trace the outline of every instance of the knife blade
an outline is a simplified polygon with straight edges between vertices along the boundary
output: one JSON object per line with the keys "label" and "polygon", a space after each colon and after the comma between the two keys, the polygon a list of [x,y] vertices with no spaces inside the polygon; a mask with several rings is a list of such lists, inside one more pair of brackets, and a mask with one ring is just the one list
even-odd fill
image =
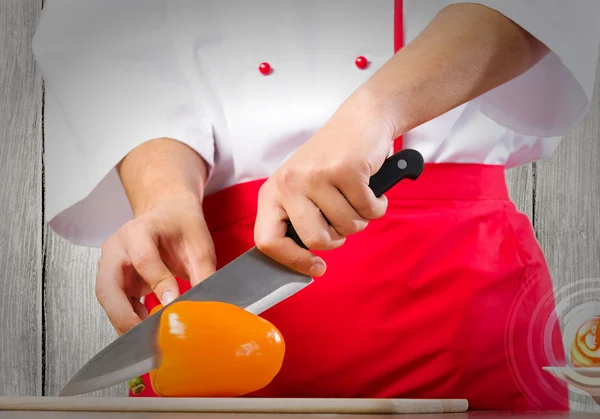
{"label": "knife blade", "polygon": [[[218,301],[236,305],[255,314],[259,314],[301,290],[314,281],[311,277],[298,273],[282,265],[265,255],[255,247],[243,254],[185,293],[168,305],[181,301]],[[96,355],[78,371],[60,392],[59,396],[71,396],[86,393],[115,385],[146,373],[160,366],[161,354],[156,337],[161,315],[166,306],[119,337]],[[377,197],[382,195],[402,179],[418,179],[424,167],[423,157],[416,150],[404,149],[388,158],[377,173],[370,178],[369,186]],[[300,246],[306,248],[290,223],[286,234]]]}

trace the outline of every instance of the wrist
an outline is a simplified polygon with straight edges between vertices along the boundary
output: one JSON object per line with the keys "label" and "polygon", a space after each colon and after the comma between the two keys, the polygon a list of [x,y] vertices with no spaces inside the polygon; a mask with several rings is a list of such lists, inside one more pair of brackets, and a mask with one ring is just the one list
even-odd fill
{"label": "wrist", "polygon": [[[375,90],[371,84],[367,82],[358,88],[350,97],[346,105],[350,109],[352,120],[357,121],[363,131],[367,131],[372,135],[388,138],[391,143],[397,136],[398,122],[393,104],[386,96]],[[369,129],[364,128],[369,126]]]}
{"label": "wrist", "polygon": [[201,211],[206,175],[206,165],[201,157],[193,150],[186,145],[177,141],[168,139],[157,139],[146,142],[130,152],[117,167],[124,188],[135,216],[141,215],[160,205],[171,204],[190,206],[197,206]]}
{"label": "wrist", "polygon": [[413,71],[406,71],[402,66],[402,56],[396,56],[393,61],[371,77],[361,88],[365,92],[364,95],[369,97],[373,107],[381,120],[385,122],[391,131],[392,139],[397,138],[408,131],[425,122],[430,112],[426,105],[430,99],[428,91],[432,83],[425,77]]}
{"label": "wrist", "polygon": [[130,201],[134,217],[138,217],[158,208],[170,207],[175,206],[196,209],[202,213],[202,193],[184,185],[169,186],[171,187],[159,188],[153,188],[151,193],[141,194],[137,197],[130,198]]}

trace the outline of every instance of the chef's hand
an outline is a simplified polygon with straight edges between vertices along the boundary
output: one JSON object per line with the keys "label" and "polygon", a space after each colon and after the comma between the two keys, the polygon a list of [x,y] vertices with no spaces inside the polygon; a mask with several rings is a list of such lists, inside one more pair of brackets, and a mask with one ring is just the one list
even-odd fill
{"label": "chef's hand", "polygon": [[180,295],[175,276],[188,280],[194,286],[215,271],[215,255],[213,243],[202,213],[201,197],[205,168],[203,161],[195,152],[184,145],[171,140],[162,139],[148,142],[133,150],[123,161],[118,170],[136,217],[124,225],[103,244],[96,281],[96,296],[113,326],[121,335],[149,315],[139,299],[153,291],[164,306]]}
{"label": "chef's hand", "polygon": [[342,245],[346,237],[364,229],[369,221],[384,216],[388,202],[385,197],[377,198],[368,186],[370,177],[379,170],[389,153],[393,144],[393,128],[376,110],[376,103],[370,104],[371,99],[367,90],[361,90],[344,103],[330,120],[274,173],[260,189],[255,230],[255,242],[258,249],[283,264],[308,275],[319,276],[325,272],[325,263],[321,258],[298,246],[292,239],[285,237],[287,219],[291,222],[303,243],[311,250],[331,250]]}
{"label": "chef's hand", "polygon": [[[418,36],[375,72],[367,82],[351,95],[328,122],[264,183],[260,193],[255,234],[256,246],[268,255],[293,269],[314,276],[322,275],[326,269],[323,260],[296,245],[291,239],[285,238],[286,220],[290,220],[302,241],[312,250],[325,250],[339,247],[347,236],[364,229],[368,221],[381,216],[386,208],[385,198],[376,199],[367,187],[369,177],[378,171],[391,147],[393,139],[465,103],[518,76],[539,62],[549,51],[546,46],[514,22],[495,10],[476,4],[463,3],[449,6],[442,10]],[[328,226],[319,209],[332,224]]]}

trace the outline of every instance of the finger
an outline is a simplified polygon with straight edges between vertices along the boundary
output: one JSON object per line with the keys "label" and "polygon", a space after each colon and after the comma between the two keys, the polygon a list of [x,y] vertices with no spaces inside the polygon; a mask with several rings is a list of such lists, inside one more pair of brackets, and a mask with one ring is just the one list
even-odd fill
{"label": "finger", "polygon": [[359,215],[341,192],[332,185],[328,184],[316,189],[309,197],[321,211],[331,225],[340,236],[345,237],[356,233],[363,230],[368,225],[368,221]]}
{"label": "finger", "polygon": [[108,282],[102,292],[106,292],[106,298],[98,297],[100,303],[107,314],[110,322],[115,329],[119,334],[123,334],[135,326],[142,321],[142,318],[136,313],[131,304],[130,300],[124,292],[112,282]]}
{"label": "finger", "polygon": [[144,297],[153,292],[151,287],[135,270],[132,265],[133,275],[136,281],[136,293],[130,292],[126,289],[126,294],[135,297]]}
{"label": "finger", "polygon": [[367,220],[371,220],[381,218],[385,213],[387,209],[387,198],[383,195],[378,199],[365,181],[352,181],[340,179],[334,184],[341,192],[350,204],[359,215],[361,217]]}
{"label": "finger", "polygon": [[255,244],[260,251],[282,264],[296,271],[306,275],[317,276],[323,275],[326,269],[325,262],[319,257],[313,254],[309,251],[300,247],[291,239],[285,236],[287,229],[287,221],[288,217],[283,208],[269,199],[259,199],[258,209],[254,233]]}
{"label": "finger", "polygon": [[103,251],[98,266],[95,291],[97,300],[106,313],[109,320],[118,333],[122,334],[133,327],[141,321],[141,319],[133,308],[130,300],[124,290],[123,286],[127,272],[126,264],[127,260],[126,251],[115,242],[103,247]]}
{"label": "finger", "polygon": [[191,224],[192,228],[188,228],[182,234],[178,246],[178,263],[184,271],[184,275],[179,274],[180,277],[185,276],[190,283],[192,287],[196,285],[214,273],[216,269],[216,258],[214,246],[210,232],[202,218],[196,218]]}
{"label": "finger", "polygon": [[139,298],[133,297],[131,299],[131,304],[134,311],[138,316],[142,321],[148,317],[148,312],[145,306],[140,300]]}
{"label": "finger", "polygon": [[167,305],[179,296],[179,288],[176,279],[164,263],[158,250],[157,244],[158,240],[150,235],[146,230],[140,229],[131,230],[126,234],[125,247],[133,266],[137,272],[149,286],[163,305]]}
{"label": "finger", "polygon": [[187,262],[185,268],[188,273],[191,286],[195,286],[211,275],[216,271],[216,259],[213,242],[208,230],[200,232],[199,240],[195,240],[186,245],[184,250]]}
{"label": "finger", "polygon": [[124,292],[131,298],[141,298],[151,293],[153,291],[150,287],[140,276],[135,270],[129,261],[129,257],[125,251],[124,252],[126,255],[128,262],[128,268],[127,279],[124,284],[123,287]]}
{"label": "finger", "polygon": [[326,187],[323,181],[319,181],[319,176],[309,176],[309,180],[304,187],[304,192],[298,184],[298,178],[293,171],[283,170],[272,178],[274,186],[268,185],[265,202],[270,201],[279,205],[287,215],[296,232],[306,247],[312,250],[330,250],[340,247],[345,240],[326,220],[318,207],[308,197],[308,191],[312,191]]}
{"label": "finger", "polygon": [[338,233],[335,228],[329,225],[323,214],[315,204],[307,197],[300,195],[291,195],[283,199],[282,206],[296,232],[304,244],[311,250],[330,250],[340,247],[346,239]]}

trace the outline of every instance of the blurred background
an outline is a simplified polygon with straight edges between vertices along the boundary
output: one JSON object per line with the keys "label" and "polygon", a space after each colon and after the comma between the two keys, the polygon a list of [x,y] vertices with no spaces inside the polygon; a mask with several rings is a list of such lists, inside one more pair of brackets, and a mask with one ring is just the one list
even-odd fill
{"label": "blurred background", "polygon": [[[77,370],[116,336],[94,296],[94,281],[99,250],[74,246],[56,235],[47,226],[44,217],[44,168],[43,159],[44,85],[31,51],[31,42],[44,0],[0,0],[0,395],[55,395]],[[510,192],[520,210],[529,215],[552,272],[562,321],[568,317],[570,308],[584,304],[599,309],[600,255],[600,78],[598,75],[594,99],[590,112],[582,126],[568,135],[551,159],[509,170]],[[572,410],[600,410],[589,396],[572,390]],[[126,387],[122,385],[88,395],[126,396]]]}

